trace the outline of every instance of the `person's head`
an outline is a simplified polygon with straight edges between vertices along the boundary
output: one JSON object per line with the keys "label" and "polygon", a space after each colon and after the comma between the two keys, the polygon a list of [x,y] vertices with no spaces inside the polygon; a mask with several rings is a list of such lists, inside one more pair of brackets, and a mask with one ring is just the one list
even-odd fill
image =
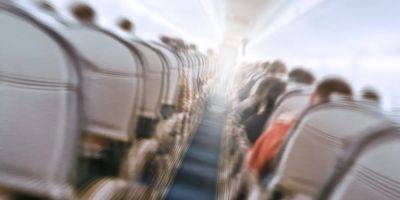
{"label": "person's head", "polygon": [[129,32],[133,31],[134,27],[134,25],[129,19],[125,18],[121,18],[120,20],[119,18],[118,25],[122,30]]}
{"label": "person's head", "polygon": [[46,1],[40,1],[39,0],[38,5],[40,8],[49,12],[53,12],[52,13],[56,12],[55,8],[53,6],[50,2]]}
{"label": "person's head", "polygon": [[353,94],[352,90],[350,86],[347,82],[342,79],[338,78],[328,78],[321,81],[314,90],[311,96],[310,100],[310,104],[313,105],[329,102],[332,95],[337,94],[342,96],[351,99],[351,98]]}
{"label": "person's head", "polygon": [[285,74],[287,71],[286,65],[281,61],[280,60],[276,60],[272,62],[266,70],[267,70],[267,73],[272,75],[279,74]]}
{"label": "person's head", "polygon": [[160,37],[160,41],[165,44],[167,45],[171,45],[172,39],[170,37],[163,35],[161,36]]}
{"label": "person's head", "polygon": [[362,98],[365,100],[376,102],[380,102],[380,97],[379,95],[374,89],[370,88],[364,88],[362,91]]}
{"label": "person's head", "polygon": [[289,81],[293,81],[293,82],[305,84],[310,85],[314,83],[315,79],[312,73],[309,71],[299,67],[297,67],[295,68],[289,72],[288,77],[289,75]]}
{"label": "person's head", "polygon": [[76,19],[77,19],[81,22],[86,23],[92,23],[94,20],[95,16],[95,12],[90,6],[85,3],[77,3],[73,5],[72,4],[71,10]]}

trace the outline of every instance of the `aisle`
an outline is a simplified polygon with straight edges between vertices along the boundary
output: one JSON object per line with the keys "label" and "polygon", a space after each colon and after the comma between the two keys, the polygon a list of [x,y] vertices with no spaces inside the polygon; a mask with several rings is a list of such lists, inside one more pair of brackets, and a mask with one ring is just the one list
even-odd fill
{"label": "aisle", "polygon": [[202,120],[189,148],[185,155],[181,166],[176,176],[166,197],[169,200],[211,200],[216,199],[218,168],[220,149],[221,137],[226,117],[224,110],[225,102],[223,98],[215,95],[208,99]]}

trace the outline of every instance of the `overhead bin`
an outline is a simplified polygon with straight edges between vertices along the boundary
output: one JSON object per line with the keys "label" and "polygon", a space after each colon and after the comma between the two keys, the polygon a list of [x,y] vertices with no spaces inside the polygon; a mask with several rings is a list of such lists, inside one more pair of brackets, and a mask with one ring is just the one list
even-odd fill
{"label": "overhead bin", "polygon": [[0,188],[11,188],[15,191],[38,195],[56,199],[70,199],[72,194],[72,182],[71,171],[77,149],[77,142],[80,135],[80,117],[81,109],[79,80],[80,76],[80,70],[76,62],[77,58],[71,47],[60,35],[22,10],[11,6],[0,3],[0,23],[2,27],[0,34],[0,113],[1,138],[0,143]]}

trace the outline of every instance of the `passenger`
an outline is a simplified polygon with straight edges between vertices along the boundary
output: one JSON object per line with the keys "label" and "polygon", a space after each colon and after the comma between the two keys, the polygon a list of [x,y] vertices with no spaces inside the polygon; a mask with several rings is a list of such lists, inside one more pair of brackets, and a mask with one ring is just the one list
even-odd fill
{"label": "passenger", "polygon": [[301,67],[296,67],[290,71],[288,75],[288,79],[289,83],[302,84],[307,85],[311,85],[314,83],[315,79],[315,78],[312,73],[307,70],[306,70]]}
{"label": "passenger", "polygon": [[130,20],[125,18],[121,18],[118,23],[118,25],[121,29],[126,31],[129,32],[133,32],[134,30],[134,25]]}
{"label": "passenger", "polygon": [[271,65],[267,70],[267,75],[263,78],[257,81],[257,82],[252,89],[249,97],[245,100],[239,103],[237,108],[239,119],[243,124],[247,135],[250,142],[253,144],[256,140],[261,134],[265,123],[268,119],[271,114],[277,98],[285,91],[286,87],[286,83],[282,80],[282,76],[286,73],[286,67],[283,63],[279,61],[274,61]]}
{"label": "passenger", "polygon": [[160,41],[166,45],[170,47],[174,46],[173,45],[172,42],[173,44],[173,39],[172,39],[169,37],[164,35],[160,37]]}
{"label": "passenger", "polygon": [[[269,167],[271,167],[272,162],[279,151],[288,134],[297,122],[301,111],[292,111],[280,115],[268,128],[256,142],[252,149],[247,153],[247,166],[251,172],[252,172],[258,177],[260,177],[267,172]],[[337,78],[329,78],[318,84],[318,85],[310,97],[309,107],[319,104],[329,102],[332,94],[339,94],[348,97],[352,97],[352,88],[344,81]]]}
{"label": "passenger", "polygon": [[38,2],[38,4],[40,8],[49,12],[56,12],[55,8],[48,2],[46,1],[41,1],[43,2]]}
{"label": "passenger", "polygon": [[286,68],[285,64],[280,61],[274,61],[273,63],[269,64],[269,62],[259,63],[260,66],[256,73],[257,74],[252,74],[251,84],[250,85],[246,90],[247,94],[243,97],[242,101],[254,98],[257,95],[261,95],[265,93],[265,88],[268,84],[268,80],[279,79],[285,75],[286,73]]}
{"label": "passenger", "polygon": [[82,22],[85,23],[91,24],[96,16],[95,12],[92,8],[85,4],[81,3],[77,3],[73,5],[71,9],[73,12],[74,16]]}
{"label": "passenger", "polygon": [[235,88],[239,88],[245,81],[250,75],[250,72],[253,71],[253,68],[255,64],[250,62],[242,62],[237,68],[235,73],[234,82],[234,86]]}
{"label": "passenger", "polygon": [[380,97],[379,95],[374,89],[370,88],[364,88],[362,91],[362,99],[367,101],[369,102],[373,102],[379,104],[380,102]]}
{"label": "passenger", "polygon": [[[244,82],[243,86],[239,89],[238,94],[238,101],[240,102],[244,100],[249,96],[251,89],[254,85],[259,79],[260,78],[266,75],[265,73],[269,66],[269,63],[267,62],[263,62],[265,63],[256,63],[254,67],[255,68],[249,68],[253,70],[249,70],[250,72],[253,71],[253,73],[249,73],[249,75],[248,79]],[[260,69],[261,67],[261,71]]]}

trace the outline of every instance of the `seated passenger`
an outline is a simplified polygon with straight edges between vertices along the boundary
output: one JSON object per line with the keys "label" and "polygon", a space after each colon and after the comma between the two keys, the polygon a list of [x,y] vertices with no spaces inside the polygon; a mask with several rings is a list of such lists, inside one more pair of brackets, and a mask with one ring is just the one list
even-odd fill
{"label": "seated passenger", "polygon": [[[286,68],[284,64],[279,61],[275,61],[268,70],[268,76],[257,83],[252,90],[251,96],[241,103],[239,110],[239,115],[244,125],[246,133],[250,142],[253,144],[261,134],[263,130],[265,123],[270,116],[274,108],[275,103],[278,98],[286,89],[286,83],[280,77],[286,72]],[[292,72],[291,79],[293,82],[302,83],[313,82],[313,77],[310,73],[305,70],[296,69],[293,74]]]}
{"label": "seated passenger", "polygon": [[234,82],[234,88],[239,88],[246,83],[246,81],[250,76],[251,72],[253,72],[256,66],[256,64],[252,62],[242,62],[237,68],[235,73]]}
{"label": "seated passenger", "polygon": [[[286,72],[286,66],[280,61],[274,61],[270,66],[265,69],[265,73],[259,74],[258,77],[253,78],[253,84],[244,86],[243,90],[246,89],[248,94],[240,101],[236,108],[236,110],[240,118],[239,121],[245,121],[249,117],[257,112],[261,102],[265,102],[267,100],[271,100],[275,98],[272,98],[278,96],[284,89],[286,84],[280,79]],[[271,97],[271,99],[268,98]]]}
{"label": "seated passenger", "polygon": [[296,67],[290,71],[288,75],[288,90],[290,86],[291,87],[306,86],[314,84],[315,78],[312,73],[307,70],[306,70],[301,67]]}
{"label": "seated passenger", "polygon": [[371,105],[373,105],[378,106],[380,103],[380,97],[378,93],[373,89],[368,87],[369,88],[366,88],[362,89],[361,94],[362,92],[362,99],[367,103]]}
{"label": "seated passenger", "polygon": [[[248,152],[246,164],[250,171],[251,171],[258,177],[262,176],[267,170],[271,165],[273,160],[279,151],[286,138],[288,134],[297,122],[299,116],[302,111],[292,111],[287,113],[281,114],[267,129],[256,142],[252,149]],[[335,78],[331,78],[323,81],[319,84],[311,95],[309,105],[312,106],[323,103],[326,103],[330,101],[330,95],[337,93],[341,95],[352,97],[352,90],[350,86],[344,81],[340,79]]]}
{"label": "seated passenger", "polygon": [[269,67],[269,63],[267,62],[263,62],[265,63],[253,63],[251,67],[250,66],[246,75],[247,76],[242,82],[238,83],[240,87],[238,90],[237,99],[240,102],[244,100],[249,96],[251,88],[252,88],[257,81],[258,80],[266,75],[266,72]]}
{"label": "seated passenger", "polygon": [[286,87],[286,83],[281,78],[286,72],[286,68],[284,64],[280,61],[276,61],[267,69],[267,76],[259,80],[254,86],[251,91],[251,95],[245,100],[239,103],[237,111],[238,111],[239,119],[243,124],[247,135],[250,142],[253,144],[256,140],[261,134],[265,123],[268,119],[271,114],[276,101],[279,96],[285,91]]}

